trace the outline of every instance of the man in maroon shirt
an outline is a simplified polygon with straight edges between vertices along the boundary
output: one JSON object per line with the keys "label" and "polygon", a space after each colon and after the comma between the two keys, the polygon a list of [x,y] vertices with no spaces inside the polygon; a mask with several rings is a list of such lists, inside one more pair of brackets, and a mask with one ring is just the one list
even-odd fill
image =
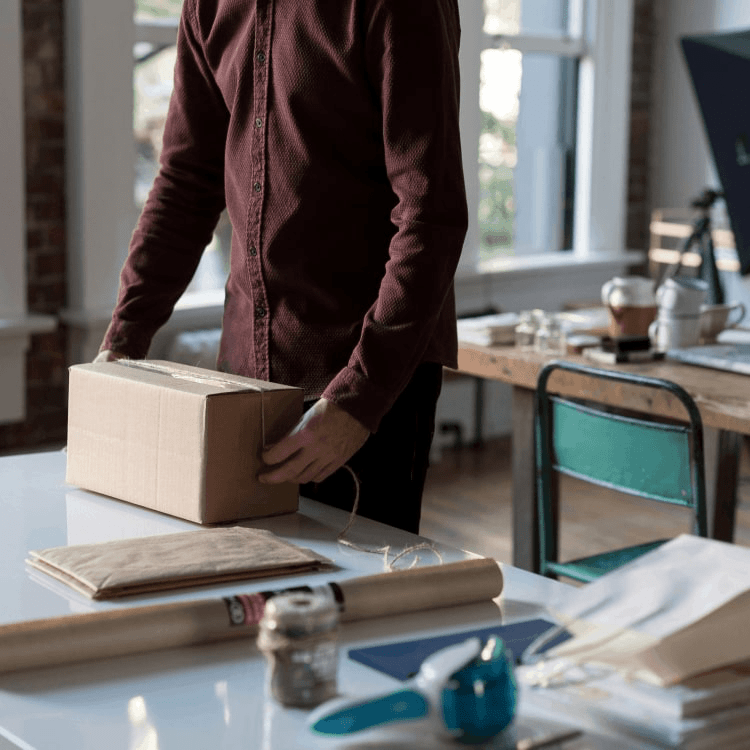
{"label": "man in maroon shirt", "polygon": [[443,365],[456,366],[456,336],[453,279],[466,231],[467,215],[459,139],[458,0],[185,0],[179,29],[173,93],[165,128],[160,170],[132,238],[116,306],[98,358],[146,357],[153,334],[166,320],[190,280],[225,206],[234,229],[218,369],[304,388],[308,409],[293,432],[264,452],[263,481],[311,483],[302,491],[342,507],[352,507],[353,480],[338,469],[347,463],[361,481],[360,513],[417,532],[422,489]]}

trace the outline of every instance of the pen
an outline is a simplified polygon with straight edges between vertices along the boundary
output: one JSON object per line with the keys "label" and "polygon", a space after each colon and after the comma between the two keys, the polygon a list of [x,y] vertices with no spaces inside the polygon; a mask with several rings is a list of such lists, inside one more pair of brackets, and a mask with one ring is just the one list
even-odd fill
{"label": "pen", "polygon": [[563,743],[576,738],[582,735],[582,730],[569,730],[565,731],[546,735],[536,738],[528,738],[517,741],[515,750],[537,750],[551,746],[559,743]]}

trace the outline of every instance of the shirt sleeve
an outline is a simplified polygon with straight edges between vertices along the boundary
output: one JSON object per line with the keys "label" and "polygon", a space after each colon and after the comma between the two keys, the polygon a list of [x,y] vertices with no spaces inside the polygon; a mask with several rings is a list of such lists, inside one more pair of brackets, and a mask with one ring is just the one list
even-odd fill
{"label": "shirt sleeve", "polygon": [[179,25],[173,89],[165,127],[159,171],[132,237],[127,258],[121,272],[118,300],[101,348],[113,350],[133,358],[145,357],[154,334],[167,320],[195,272],[204,249],[209,243],[225,204],[223,171],[224,149],[229,119],[228,109],[205,62],[201,45],[195,30],[193,0],[186,0]]}
{"label": "shirt sleeve", "polygon": [[453,306],[453,280],[467,229],[468,218],[459,133],[459,71],[458,56],[460,29],[456,0],[372,0],[367,35],[367,64],[369,77],[380,98],[385,160],[388,177],[397,202],[390,216],[396,231],[390,244],[389,257],[376,301],[366,313],[359,340],[346,367],[334,378],[322,396],[336,402],[373,431],[408,382],[423,357],[446,304]]}

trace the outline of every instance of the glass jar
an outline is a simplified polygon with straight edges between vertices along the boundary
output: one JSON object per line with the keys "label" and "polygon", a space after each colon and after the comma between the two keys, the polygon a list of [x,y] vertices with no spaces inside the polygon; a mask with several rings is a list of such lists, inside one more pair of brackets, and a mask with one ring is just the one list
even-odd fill
{"label": "glass jar", "polygon": [[536,334],[541,321],[545,316],[545,312],[541,309],[523,310],[519,315],[519,321],[515,330],[515,339],[517,347],[527,350],[534,350]]}
{"label": "glass jar", "polygon": [[519,316],[519,321],[515,328],[515,346],[523,350],[530,350],[534,348],[537,325],[534,311],[527,310],[521,312]]}
{"label": "glass jar", "polygon": [[566,347],[565,334],[556,315],[550,314],[543,317],[538,326],[535,338],[535,349],[540,353],[554,355],[561,355],[566,353]]}
{"label": "glass jar", "polygon": [[260,623],[257,645],[267,658],[270,692],[277,701],[286,706],[313,707],[335,696],[337,691],[338,645],[338,606],[331,594],[320,590],[308,592],[293,592],[275,595],[267,603]]}

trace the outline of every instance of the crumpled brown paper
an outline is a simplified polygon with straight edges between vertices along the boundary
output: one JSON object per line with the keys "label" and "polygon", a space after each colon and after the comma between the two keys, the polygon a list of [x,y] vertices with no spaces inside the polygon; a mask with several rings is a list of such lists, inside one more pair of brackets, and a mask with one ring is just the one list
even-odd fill
{"label": "crumpled brown paper", "polygon": [[194,586],[306,572],[334,566],[330,560],[308,549],[296,546],[265,530],[237,526],[226,528],[217,528],[54,548],[30,552],[29,564],[94,599],[106,599]]}

